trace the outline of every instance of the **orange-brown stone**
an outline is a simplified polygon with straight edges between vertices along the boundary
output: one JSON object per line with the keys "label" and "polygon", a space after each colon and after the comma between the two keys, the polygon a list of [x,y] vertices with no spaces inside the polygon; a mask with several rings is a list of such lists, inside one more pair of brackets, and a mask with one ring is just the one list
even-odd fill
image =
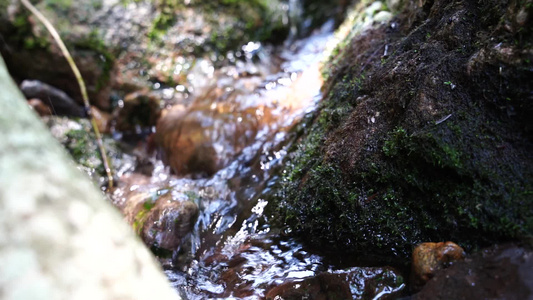
{"label": "orange-brown stone", "polygon": [[465,255],[464,250],[455,243],[449,241],[447,242],[434,243],[430,242],[420,244],[414,249],[412,257],[412,263],[411,278],[413,289],[418,290],[440,270],[445,268],[454,262],[463,260]]}

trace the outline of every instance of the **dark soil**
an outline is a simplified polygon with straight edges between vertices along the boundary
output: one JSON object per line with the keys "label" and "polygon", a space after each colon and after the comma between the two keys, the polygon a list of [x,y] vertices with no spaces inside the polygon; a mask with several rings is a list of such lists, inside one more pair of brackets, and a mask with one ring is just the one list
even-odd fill
{"label": "dark soil", "polygon": [[407,1],[402,11],[390,24],[355,37],[344,48],[340,48],[324,69],[327,80],[320,109],[299,128],[300,139],[293,151],[280,201],[281,211],[285,221],[315,247],[353,253],[360,257],[376,257],[389,262],[407,262],[412,246],[420,242],[453,240],[469,251],[493,243],[530,236],[533,229],[533,118],[533,74],[532,1],[438,1]]}

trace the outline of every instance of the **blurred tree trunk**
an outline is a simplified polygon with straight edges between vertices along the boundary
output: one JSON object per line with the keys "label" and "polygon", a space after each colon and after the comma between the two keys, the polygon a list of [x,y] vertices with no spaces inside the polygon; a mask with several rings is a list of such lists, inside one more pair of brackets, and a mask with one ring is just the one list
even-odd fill
{"label": "blurred tree trunk", "polygon": [[27,105],[24,98],[10,77],[3,60],[0,56],[0,262],[0,299],[179,299],[177,293],[173,291],[154,259],[111,204],[106,201],[103,196],[88,178],[77,169],[61,146],[56,142],[34,112]]}

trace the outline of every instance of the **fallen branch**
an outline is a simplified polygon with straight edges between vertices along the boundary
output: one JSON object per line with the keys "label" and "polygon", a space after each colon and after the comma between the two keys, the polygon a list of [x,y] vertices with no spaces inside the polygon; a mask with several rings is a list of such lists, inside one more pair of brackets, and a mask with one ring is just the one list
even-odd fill
{"label": "fallen branch", "polygon": [[108,180],[108,188],[110,189],[114,187],[114,182],[110,163],[105,150],[100,132],[99,132],[96,121],[93,116],[91,111],[90,104],[85,84],[80,72],[68,50],[57,31],[44,15],[37,10],[28,0],[20,0],[23,5],[42,22],[56,42],[72,70],[79,84],[85,109],[90,120],[96,139],[97,144],[101,155]]}

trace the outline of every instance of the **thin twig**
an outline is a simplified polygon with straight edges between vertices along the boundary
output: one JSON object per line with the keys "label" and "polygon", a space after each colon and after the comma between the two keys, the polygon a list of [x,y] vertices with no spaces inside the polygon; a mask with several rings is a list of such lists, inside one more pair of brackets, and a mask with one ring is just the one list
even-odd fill
{"label": "thin twig", "polygon": [[111,167],[103,144],[101,135],[98,129],[96,121],[91,112],[90,104],[85,84],[80,72],[68,50],[57,31],[44,15],[37,10],[28,0],[20,0],[23,5],[43,23],[59,47],[66,59],[76,78],[80,88],[85,109],[91,121],[92,126],[105,169],[108,180],[108,187],[109,189],[113,188],[114,182]]}
{"label": "thin twig", "polygon": [[452,115],[453,114],[450,114],[446,116],[435,122],[436,125],[438,125],[444,122],[449,119]]}

